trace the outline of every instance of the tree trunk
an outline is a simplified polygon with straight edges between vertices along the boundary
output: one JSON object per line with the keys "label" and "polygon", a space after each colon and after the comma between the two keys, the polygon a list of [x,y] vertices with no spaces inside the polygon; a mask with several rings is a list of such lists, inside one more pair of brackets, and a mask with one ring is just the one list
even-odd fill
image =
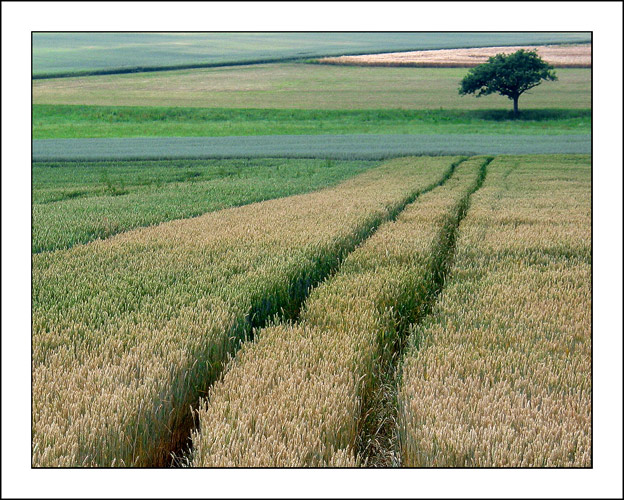
{"label": "tree trunk", "polygon": [[519,96],[515,96],[513,97],[514,109],[514,117],[518,117],[519,113],[518,108],[518,104]]}

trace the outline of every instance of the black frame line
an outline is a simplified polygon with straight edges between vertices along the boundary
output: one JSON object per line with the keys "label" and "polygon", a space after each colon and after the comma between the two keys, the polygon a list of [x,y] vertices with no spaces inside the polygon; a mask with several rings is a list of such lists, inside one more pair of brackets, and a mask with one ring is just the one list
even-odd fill
{"label": "black frame line", "polygon": [[[594,144],[593,140],[594,122],[594,109],[593,105],[594,87],[593,63],[590,68],[591,96],[591,142],[591,179],[590,183],[591,195],[591,246],[590,255],[592,260],[591,273],[591,381],[592,385],[591,396],[591,467],[518,467],[511,470],[586,470],[594,468],[594,334],[594,268],[593,264],[594,246],[594,231],[593,218],[594,210],[593,183],[594,165],[593,160]],[[242,31],[111,31],[31,31],[31,82],[33,74],[33,33],[589,33],[591,49],[593,57],[593,31],[542,31],[538,30],[516,31],[497,31],[384,31]],[[32,176],[34,163],[32,150],[33,132],[33,115],[32,111],[33,99],[33,86],[31,85],[31,216],[31,252],[32,250],[32,210],[33,188]],[[31,287],[31,313],[30,317],[31,353],[31,361],[33,352],[32,319],[33,264],[31,259],[30,273]],[[31,460],[30,469],[54,470],[52,469],[65,470],[69,469],[88,470],[82,467],[34,467]],[[323,469],[319,467],[267,467],[268,470],[288,470],[295,469],[306,470]],[[458,469],[454,467],[404,467],[405,470],[417,470]],[[202,467],[196,469],[230,469],[235,470],[260,469],[256,467]],[[32,419],[33,377],[31,368],[31,433],[29,445],[32,451],[33,430],[32,425]],[[464,469],[485,470],[504,470],[509,468],[501,467],[467,467]],[[141,469],[164,469],[161,467],[142,467]],[[115,470],[115,467],[100,467],[105,470]],[[329,467],[329,469],[343,469],[336,467]],[[360,470],[357,468],[346,468],[354,470]],[[132,467],[126,467],[130,469],[137,469]]]}

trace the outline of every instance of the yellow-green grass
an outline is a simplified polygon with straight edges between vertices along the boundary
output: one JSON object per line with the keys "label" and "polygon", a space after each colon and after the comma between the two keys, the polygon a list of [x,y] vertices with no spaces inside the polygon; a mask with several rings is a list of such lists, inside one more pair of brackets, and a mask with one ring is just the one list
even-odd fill
{"label": "yellow-green grass", "polygon": [[411,349],[403,362],[402,383],[399,392],[399,429],[402,465],[422,467],[587,467],[592,465],[591,418],[591,169],[589,156],[499,157],[490,165],[486,183],[474,197],[470,211],[460,227],[456,259],[449,282],[430,317],[412,328]]}
{"label": "yellow-green grass", "polygon": [[458,165],[452,177],[441,186],[420,197],[393,221],[382,225],[374,235],[347,257],[337,273],[313,291],[307,300],[298,323],[274,325],[258,331],[256,342],[245,344],[229,366],[222,380],[211,388],[208,400],[203,402],[199,411],[199,429],[193,433],[193,453],[189,458],[191,466],[208,467],[238,466],[249,467],[351,466],[364,462],[358,454],[358,438],[367,412],[366,401],[374,385],[379,364],[393,355],[395,343],[409,324],[423,312],[438,280],[437,275],[449,242],[445,236],[456,223],[471,191],[476,188],[485,168],[485,158],[474,158]]}
{"label": "yellow-green grass", "polygon": [[[365,109],[462,109],[468,110],[511,109],[511,101],[503,96],[495,95],[479,98],[458,95],[459,83],[468,70],[459,68],[401,68],[353,67],[295,64],[290,63],[118,75],[109,75],[32,81],[33,103],[38,104],[72,104],[118,106],[160,106],[226,108]],[[591,69],[557,69],[558,81],[543,83],[520,98],[519,109],[587,109],[591,107]]]}
{"label": "yellow-green grass", "polygon": [[214,212],[194,219],[184,219],[132,231],[65,250],[37,254],[32,256],[32,462],[35,467],[165,465],[170,452],[183,444],[191,424],[189,407],[197,402],[220,371],[228,354],[234,351],[255,326],[261,326],[275,314],[293,318],[309,289],[335,269],[342,259],[383,222],[393,216],[423,190],[430,189],[447,179],[454,158],[401,158],[364,173],[331,189]]}

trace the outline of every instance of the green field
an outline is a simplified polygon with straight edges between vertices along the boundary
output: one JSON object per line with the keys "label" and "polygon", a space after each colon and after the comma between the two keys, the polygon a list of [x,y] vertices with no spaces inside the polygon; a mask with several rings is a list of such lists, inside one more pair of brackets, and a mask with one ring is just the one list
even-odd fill
{"label": "green field", "polygon": [[555,135],[590,133],[591,126],[591,69],[557,69],[558,82],[547,82],[520,97],[521,117],[514,120],[510,115],[511,101],[499,95],[478,98],[458,95],[457,88],[467,70],[460,68],[371,68],[284,63],[121,75],[110,75],[33,81],[33,138],[162,137],[190,137],[334,134],[474,134]]}
{"label": "green field", "polygon": [[33,163],[32,251],[35,253],[69,247],[138,227],[156,224],[168,220],[193,217],[209,211],[307,192],[332,185],[374,166],[375,162],[352,162],[313,160],[258,159],[252,160],[129,162],[105,162]]}
{"label": "green field", "polygon": [[591,110],[556,109],[540,110],[526,110],[519,119],[512,119],[510,112],[503,110],[344,110],[189,108],[177,107],[146,107],[59,105],[46,105],[34,104],[33,109],[33,139],[120,137],[207,137],[230,136],[325,134],[482,134],[489,135],[500,134],[555,135],[575,133],[589,133],[591,129]]}
{"label": "green field", "polygon": [[549,43],[587,42],[591,40],[590,33],[378,33],[313,33],[113,33],[34,33],[32,38],[33,46],[33,74],[38,77],[104,71],[132,71],[194,65],[222,64],[323,56],[422,49]]}
{"label": "green field", "polygon": [[[497,94],[480,98],[458,95],[459,82],[469,70],[460,68],[400,68],[332,66],[290,63],[258,65],[121,75],[110,75],[33,81],[33,103],[38,104],[70,104],[116,106],[202,107],[208,108],[337,109],[452,109],[471,110],[510,109],[512,101]],[[591,105],[591,69],[557,69],[558,81],[543,83],[520,98],[520,109],[588,109]]]}

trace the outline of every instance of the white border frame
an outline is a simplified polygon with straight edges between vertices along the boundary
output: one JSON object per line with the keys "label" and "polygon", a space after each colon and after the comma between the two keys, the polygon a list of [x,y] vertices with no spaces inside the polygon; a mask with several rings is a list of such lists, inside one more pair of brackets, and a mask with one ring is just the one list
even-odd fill
{"label": "white border frame", "polygon": [[[622,497],[622,4],[618,2],[488,2],[280,3],[2,3],[2,472],[2,497],[277,497],[468,497]],[[30,468],[30,97],[30,32],[34,30],[75,30],[284,31],[329,30],[340,31],[593,31],[594,103],[594,468],[586,470],[227,470],[35,470]]]}

